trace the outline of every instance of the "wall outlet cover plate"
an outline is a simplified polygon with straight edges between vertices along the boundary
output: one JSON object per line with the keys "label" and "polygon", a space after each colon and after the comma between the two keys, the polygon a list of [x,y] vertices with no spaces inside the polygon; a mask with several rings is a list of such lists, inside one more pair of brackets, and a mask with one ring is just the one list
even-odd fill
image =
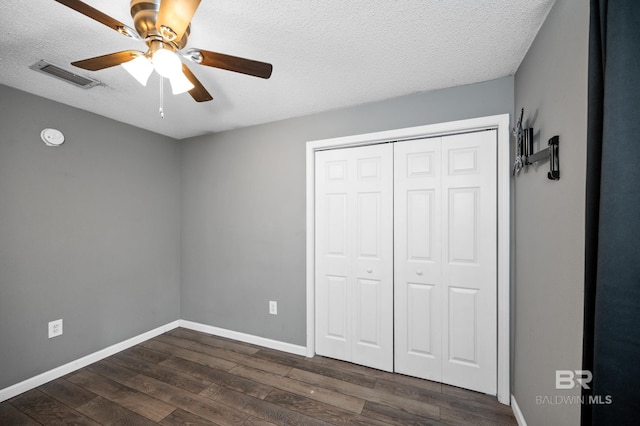
{"label": "wall outlet cover plate", "polygon": [[64,320],[60,319],[58,320],[52,321],[48,323],[48,337],[51,338],[59,336],[63,334],[63,321]]}

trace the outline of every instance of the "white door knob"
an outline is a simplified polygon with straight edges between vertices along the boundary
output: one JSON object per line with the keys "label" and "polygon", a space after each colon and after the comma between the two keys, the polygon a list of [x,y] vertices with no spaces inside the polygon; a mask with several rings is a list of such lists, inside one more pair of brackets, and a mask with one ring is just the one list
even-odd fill
{"label": "white door knob", "polygon": [[416,273],[418,276],[422,276],[423,274],[424,273],[420,270],[417,270]]}
{"label": "white door knob", "polygon": [[367,270],[367,273],[372,273],[372,269],[371,268],[367,268],[366,272]]}

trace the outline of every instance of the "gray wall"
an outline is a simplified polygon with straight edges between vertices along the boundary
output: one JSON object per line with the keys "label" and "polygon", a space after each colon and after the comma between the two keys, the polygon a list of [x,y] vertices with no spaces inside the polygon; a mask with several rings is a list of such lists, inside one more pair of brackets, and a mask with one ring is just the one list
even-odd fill
{"label": "gray wall", "polygon": [[560,135],[561,180],[557,182],[547,180],[548,163],[544,163],[538,170],[532,168],[515,179],[515,207],[516,245],[514,386],[513,393],[529,425],[579,425],[580,404],[538,405],[535,396],[580,395],[578,391],[555,390],[555,370],[560,369],[581,369],[582,340],[586,145],[588,29],[589,3],[583,0],[559,0],[553,8],[515,76],[515,110],[525,107],[525,122],[534,127],[537,139],[544,146],[552,135]]}
{"label": "gray wall", "polygon": [[[207,136],[182,140],[182,260],[181,314],[184,319],[299,345],[306,345],[305,222],[305,141],[314,140],[513,112],[513,78],[507,77],[499,80],[417,94],[384,101]],[[268,300],[278,300],[278,316],[268,315]]]}
{"label": "gray wall", "polygon": [[[179,318],[180,251],[179,144],[174,140],[0,85],[0,255],[0,389],[8,386]],[[46,147],[40,139],[40,131],[46,127],[58,128],[68,139],[60,148]],[[64,335],[47,339],[47,322],[60,318],[64,321]]]}

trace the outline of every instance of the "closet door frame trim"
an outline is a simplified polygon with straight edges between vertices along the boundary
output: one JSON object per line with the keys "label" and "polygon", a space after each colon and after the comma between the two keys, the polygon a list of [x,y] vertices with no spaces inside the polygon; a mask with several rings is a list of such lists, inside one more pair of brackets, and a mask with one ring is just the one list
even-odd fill
{"label": "closet door frame trim", "polygon": [[490,129],[497,129],[497,187],[498,251],[497,290],[498,294],[497,365],[497,400],[506,405],[510,405],[510,284],[511,270],[510,261],[511,257],[510,172],[510,151],[509,114],[497,115],[421,126],[306,142],[306,265],[307,357],[313,357],[315,353],[315,177],[315,152],[321,150],[350,147],[431,137]]}

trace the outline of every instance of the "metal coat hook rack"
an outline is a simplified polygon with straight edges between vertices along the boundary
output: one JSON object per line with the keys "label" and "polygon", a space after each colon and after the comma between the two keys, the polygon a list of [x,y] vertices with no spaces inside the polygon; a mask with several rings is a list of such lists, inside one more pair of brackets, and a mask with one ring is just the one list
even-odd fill
{"label": "metal coat hook rack", "polygon": [[547,175],[548,179],[556,181],[560,179],[559,152],[559,135],[553,136],[548,142],[548,147],[534,153],[533,150],[534,135],[533,128],[529,128],[523,129],[522,122],[524,108],[522,108],[520,118],[516,126],[513,131],[517,141],[516,152],[516,158],[513,172],[514,176],[518,174],[526,166],[535,164],[537,162],[548,159],[550,169]]}

